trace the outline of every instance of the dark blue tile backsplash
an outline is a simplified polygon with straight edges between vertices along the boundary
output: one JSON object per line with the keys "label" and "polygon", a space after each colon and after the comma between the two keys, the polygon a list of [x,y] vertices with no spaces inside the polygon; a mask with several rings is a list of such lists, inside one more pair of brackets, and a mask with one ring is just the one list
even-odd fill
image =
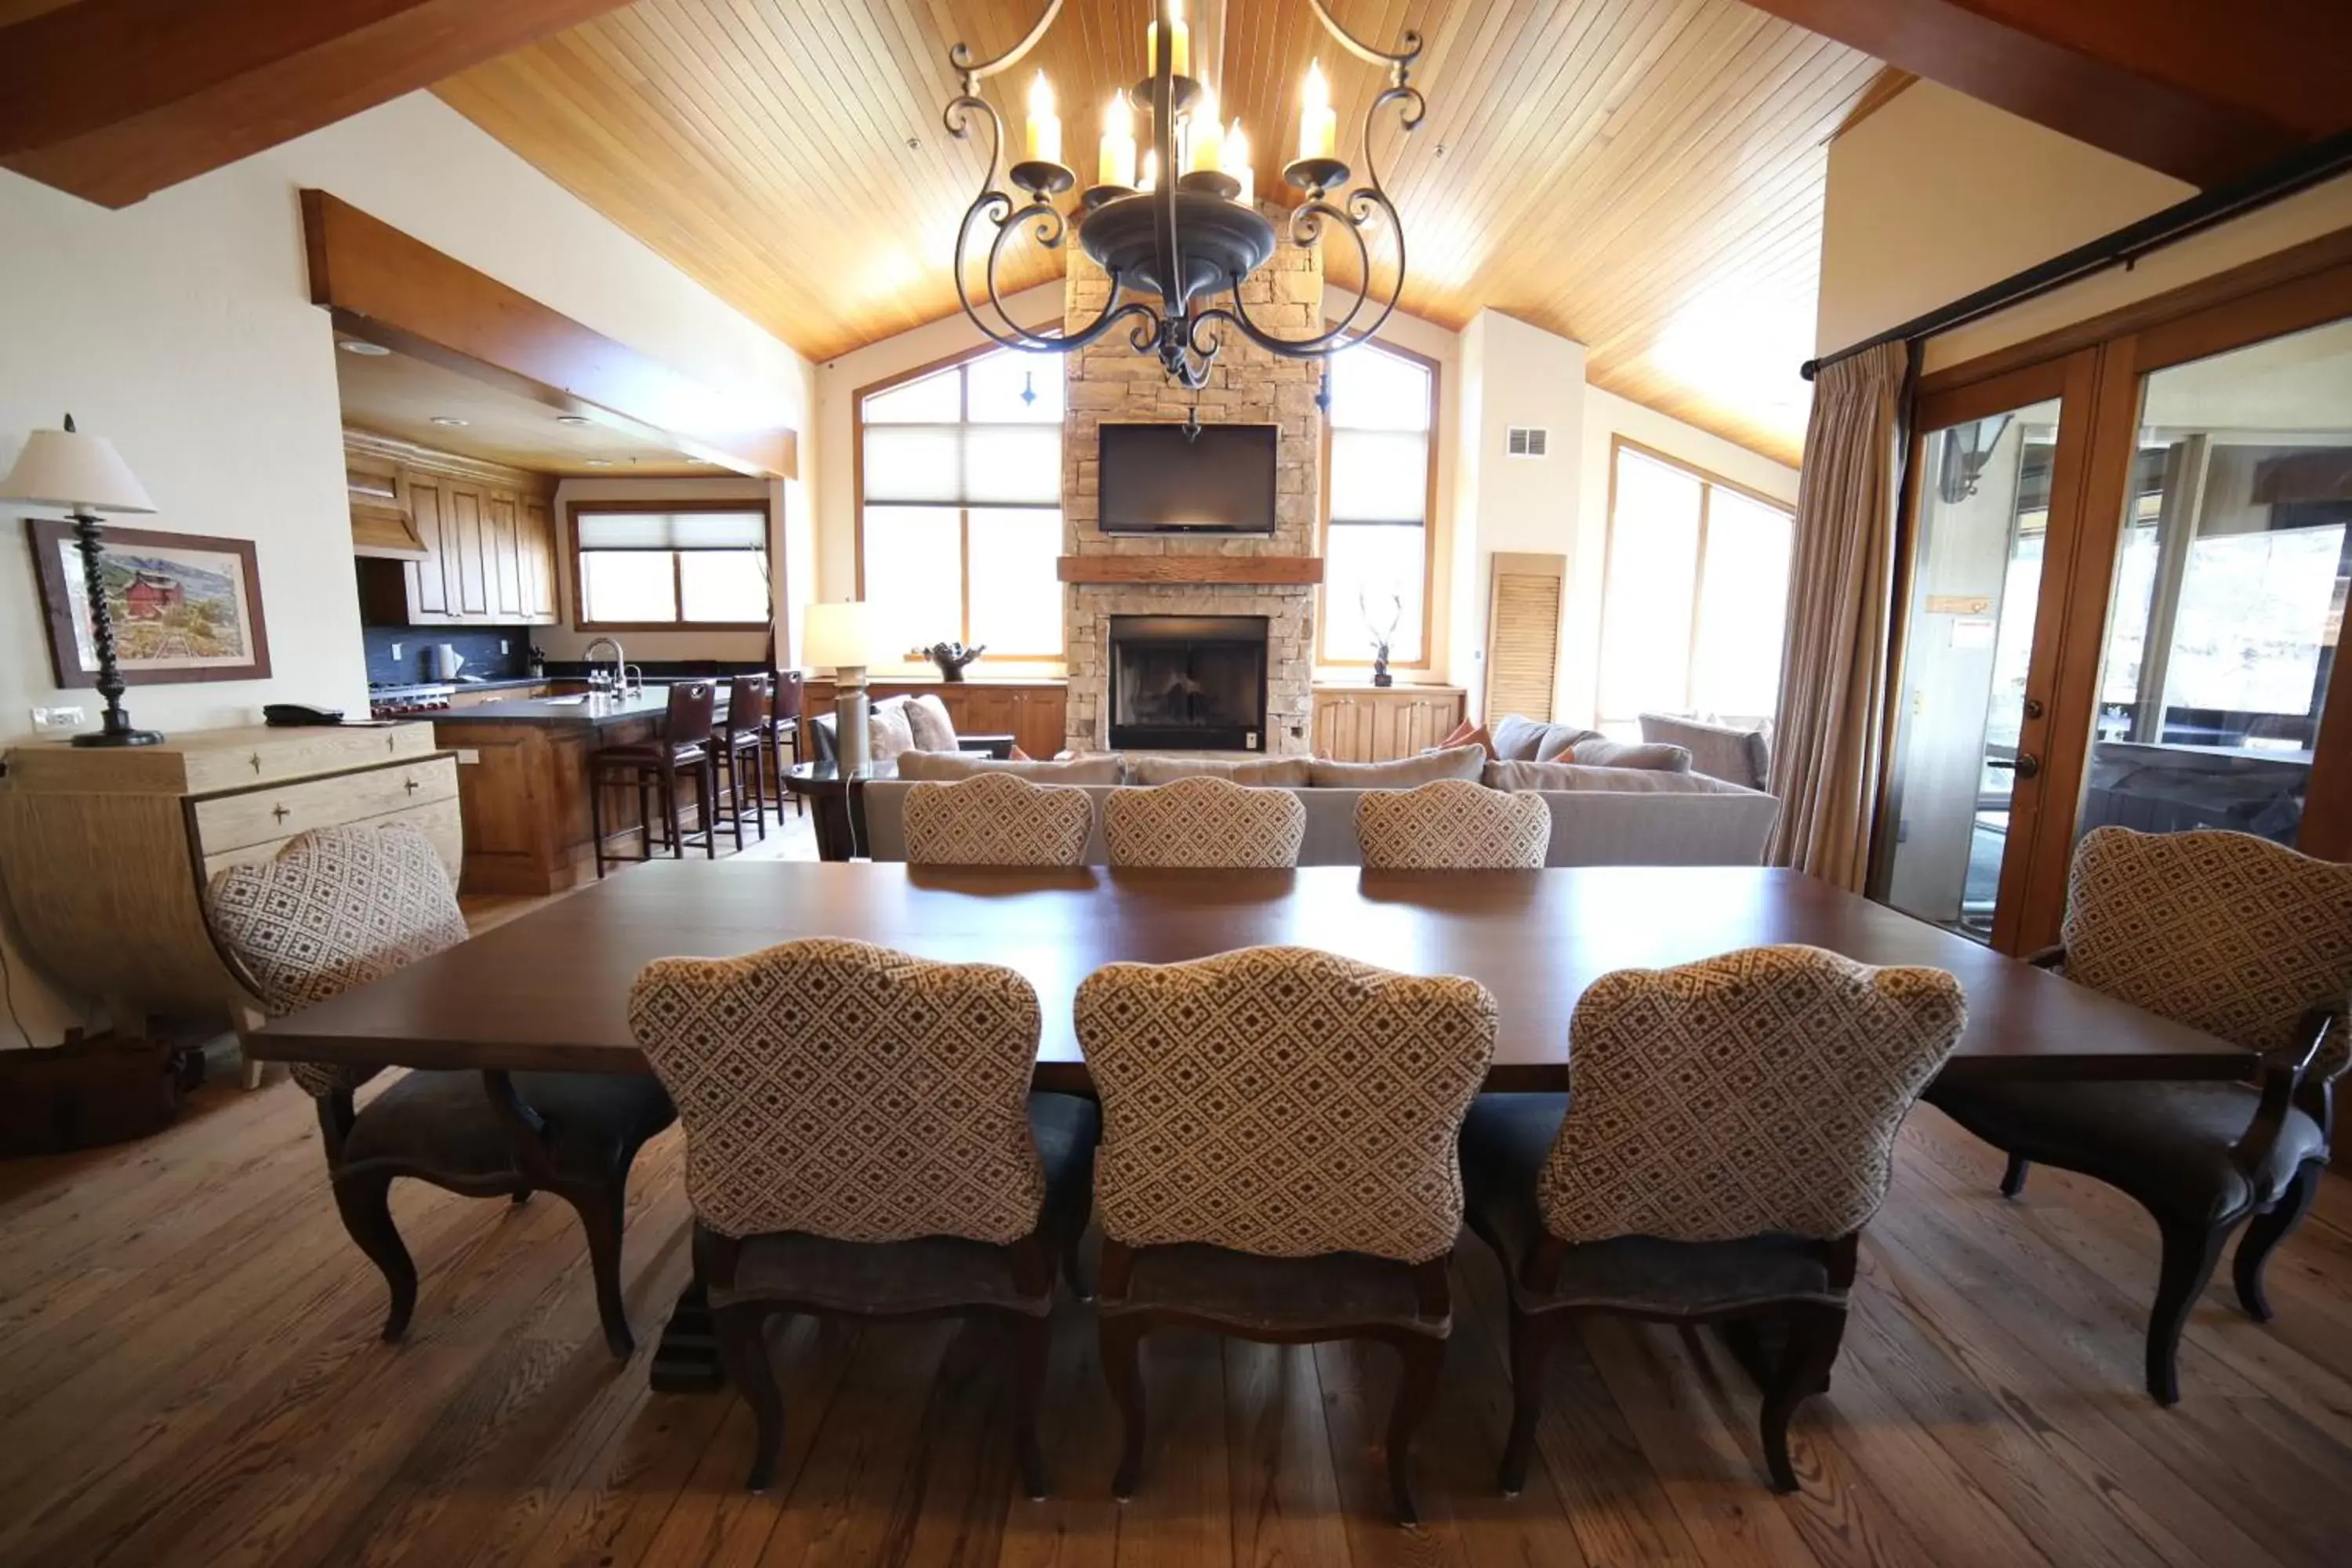
{"label": "dark blue tile backsplash", "polygon": [[[362,627],[368,679],[373,683],[413,683],[427,680],[427,648],[447,643],[465,659],[462,673],[493,679],[527,675],[532,627],[367,626]],[[392,649],[397,643],[401,655],[395,659]],[[500,653],[501,639],[507,643],[507,652]]]}

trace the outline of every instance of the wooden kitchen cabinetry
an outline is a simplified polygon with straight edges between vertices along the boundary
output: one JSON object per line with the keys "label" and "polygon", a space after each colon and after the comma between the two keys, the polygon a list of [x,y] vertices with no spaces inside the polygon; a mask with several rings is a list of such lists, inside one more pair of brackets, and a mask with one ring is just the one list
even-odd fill
{"label": "wooden kitchen cabinetry", "polygon": [[[393,467],[395,504],[405,511],[416,549],[395,559],[382,550],[362,554],[359,567],[363,617],[372,625],[551,625],[556,619],[558,555],[552,503],[552,481],[543,475],[457,457],[370,434],[346,431],[346,465],[355,476],[376,473],[388,461]],[[354,546],[386,532],[386,521],[373,504],[354,507]]]}

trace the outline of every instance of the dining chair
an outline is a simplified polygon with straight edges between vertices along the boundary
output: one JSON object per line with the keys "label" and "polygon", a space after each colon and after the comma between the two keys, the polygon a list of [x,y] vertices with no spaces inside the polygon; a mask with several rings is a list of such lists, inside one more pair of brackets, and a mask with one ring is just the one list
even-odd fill
{"label": "dining chair", "polygon": [[1409,790],[1366,790],[1360,797],[1353,816],[1361,860],[1366,869],[1483,870],[1540,869],[1545,866],[1551,831],[1550,809],[1542,795],[1530,792],[1505,793],[1466,779],[1438,780]]}
{"label": "dining chair", "polygon": [[1104,1118],[1096,1195],[1103,1239],[1097,1287],[1102,1364],[1123,1421],[1124,1444],[1112,1490],[1124,1500],[1139,1483],[1146,1432],[1139,1344],[1152,1329],[1181,1325],[1269,1343],[1376,1340],[1399,1352],[1404,1375],[1391,1408],[1385,1446],[1392,1505],[1402,1522],[1417,1517],[1408,1473],[1411,1441],[1433,1394],[1451,1324],[1447,1266],[1463,1217],[1456,1136],[1492,1055],[1497,1018],[1492,996],[1471,979],[1402,975],[1309,948],[1261,947],[1167,966],[1117,963],[1093,973],[1077,988],[1074,1020]]}
{"label": "dining chair", "polygon": [[2069,980],[2258,1053],[2260,1082],[1981,1082],[1937,1086],[1929,1101],[2008,1157],[2000,1191],[2015,1198],[2033,1161],[2084,1173],[2121,1190],[2148,1210],[2161,1232],[2161,1264],[2145,1351],[2147,1389],[2162,1405],[2179,1401],[2178,1352],[2182,1330],[2235,1229],[2245,1225],[2234,1258],[2234,1284],[2242,1308],[2259,1322],[2273,1315],[2263,1285],[2265,1263],[2312,1206],[2330,1154],[2334,1089],[2352,1054],[2352,865],[2323,861],[2252,835],[2210,829],[2149,835],[2105,826],[2084,837],[2073,859],[2059,945],[2033,959]]}
{"label": "dining chair", "polygon": [[756,1452],[746,1485],[760,1491],[772,1482],[784,1415],[764,1331],[778,1313],[898,1321],[952,1316],[990,1318],[1011,1330],[1018,1458],[1030,1496],[1044,1497],[1047,1479],[1035,1426],[1047,1352],[1055,1257],[1064,1258],[1076,1289],[1076,1246],[1086,1221],[1098,1116],[1088,1100],[1028,1091],[1042,1025],[1035,991],[1010,968],[932,962],[866,943],[826,938],[789,942],[737,959],[660,959],[640,973],[628,1001],[632,1032],[681,1111],[697,1269],[709,1292],[722,1360],[756,1418]]}
{"label": "dining chair", "polygon": [[[382,1338],[401,1340],[414,1313],[418,1275],[387,1207],[391,1182],[404,1176],[470,1196],[507,1195],[520,1204],[538,1189],[553,1193],[576,1210],[585,1235],[600,1319],[611,1353],[625,1359],[635,1348],[618,1279],[628,1173],[637,1151],[676,1118],[661,1085],[645,1075],[407,1070],[359,1107],[354,1093],[381,1069],[295,1061],[289,1073],[316,1101],[334,1198],[349,1235],[384,1276],[392,1296]],[[208,888],[209,920],[219,942],[271,1017],[314,1005],[467,940],[467,931],[438,852],[413,824],[323,828],[296,836],[269,860],[222,869]]]}
{"label": "dining chair", "polygon": [[1105,795],[1102,809],[1107,858],[1111,867],[1244,868],[1296,867],[1305,835],[1305,805],[1289,790],[1240,785],[1215,776],[1199,775],[1159,786],[1115,789]]}
{"label": "dining chair", "polygon": [[1571,1018],[1572,1094],[1486,1094],[1470,1110],[1461,1138],[1469,1224],[1501,1258],[1507,1277],[1514,1414],[1498,1479],[1507,1494],[1524,1487],[1553,1344],[1580,1314],[1601,1313],[1681,1324],[1721,1324],[1764,1388],[1760,1438],[1774,1488],[1795,1490],[1786,1433],[1796,1403],[1826,1388],[1843,1331],[1860,1234],[1888,1188],[1895,1137],[1910,1106],[1956,1044],[1966,1013],[1958,982],[1938,969],[1867,966],[1816,948],[1751,948],[1670,969],[1614,971],[1586,988]]}
{"label": "dining chair", "polygon": [[1038,784],[1010,774],[990,773],[954,782],[920,782],[908,788],[901,814],[908,863],[977,867],[1083,867],[1093,826],[1093,805],[1084,789]]}

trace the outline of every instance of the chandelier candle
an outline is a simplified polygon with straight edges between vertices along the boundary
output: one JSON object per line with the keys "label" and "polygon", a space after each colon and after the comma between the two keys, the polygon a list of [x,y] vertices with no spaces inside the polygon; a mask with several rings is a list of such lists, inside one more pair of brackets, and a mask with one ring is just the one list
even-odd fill
{"label": "chandelier candle", "polygon": [[1053,90],[1044,73],[1040,71],[1035,77],[1028,96],[1027,134],[1026,138],[1027,156],[1030,160],[1049,163],[1060,163],[1062,150],[1062,128]]}
{"label": "chandelier candle", "polygon": [[1254,174],[1249,141],[1237,117],[1234,121],[1223,141],[1222,167],[1224,173],[1233,177],[1241,187],[1235,200],[1245,206],[1254,204]]}
{"label": "chandelier candle", "polygon": [[1298,145],[1298,158],[1301,162],[1335,157],[1337,142],[1337,116],[1330,101],[1329,87],[1318,60],[1312,61],[1305,82]]}
{"label": "chandelier candle", "polygon": [[1204,86],[1195,105],[1189,113],[1190,137],[1190,156],[1186,166],[1192,171],[1213,171],[1221,168],[1222,141],[1218,103],[1213,89]]}
{"label": "chandelier candle", "polygon": [[[1183,78],[1190,73],[1190,29],[1183,18],[1181,0],[1170,0],[1168,9],[1171,18],[1171,68],[1173,75]],[[1147,28],[1147,58],[1156,60],[1159,57],[1160,22],[1153,20]]]}
{"label": "chandelier candle", "polygon": [[1097,184],[1107,187],[1134,187],[1137,183],[1137,146],[1133,125],[1133,111],[1125,93],[1115,94],[1105,110],[1103,134],[1099,144]]}

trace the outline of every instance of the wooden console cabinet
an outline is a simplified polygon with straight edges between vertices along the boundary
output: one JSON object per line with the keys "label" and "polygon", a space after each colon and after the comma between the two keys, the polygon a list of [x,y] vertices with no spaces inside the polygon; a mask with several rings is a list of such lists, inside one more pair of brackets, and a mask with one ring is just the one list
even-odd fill
{"label": "wooden console cabinet", "polygon": [[206,1017],[257,1005],[214,943],[205,914],[204,886],[222,868],[268,858],[300,831],[351,823],[413,822],[431,837],[455,882],[462,856],[457,762],[434,745],[432,725],[419,722],[376,728],[238,728],[176,733],[156,747],[96,750],[46,743],[11,748],[0,784],[0,859],[10,911],[28,958],[65,993],[104,1000],[119,1033],[137,1033],[150,1013]]}
{"label": "wooden console cabinet", "polygon": [[[1021,751],[1036,759],[1049,759],[1066,745],[1067,684],[1060,679],[992,680],[975,679],[960,681],[870,679],[867,693],[873,701],[901,695],[933,694],[941,699],[959,734],[1011,734]],[[804,684],[803,712],[805,718],[833,712],[836,689],[832,679],[811,678]],[[804,757],[814,758],[814,748],[804,748]]]}
{"label": "wooden console cabinet", "polygon": [[1312,688],[1314,754],[1339,762],[1381,762],[1408,757],[1436,744],[1462,721],[1466,693],[1459,687],[1319,683]]}

